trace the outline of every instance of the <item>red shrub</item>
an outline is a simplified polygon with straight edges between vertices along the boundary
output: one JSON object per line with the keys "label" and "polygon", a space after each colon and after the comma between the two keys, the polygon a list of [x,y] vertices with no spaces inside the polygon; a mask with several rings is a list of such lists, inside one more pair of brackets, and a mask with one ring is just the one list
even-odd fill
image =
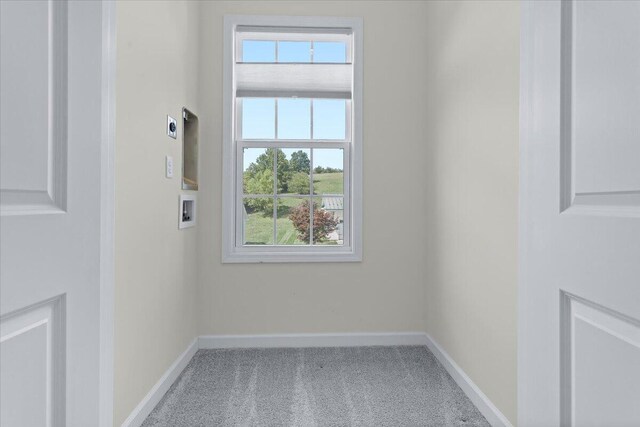
{"label": "red shrub", "polygon": [[[331,232],[337,230],[338,220],[334,214],[321,208],[314,201],[313,208],[314,215],[313,230],[313,238],[314,242],[320,242],[326,240]],[[307,199],[303,203],[296,207],[291,209],[289,218],[298,232],[298,239],[309,244],[310,224],[310,204]]]}

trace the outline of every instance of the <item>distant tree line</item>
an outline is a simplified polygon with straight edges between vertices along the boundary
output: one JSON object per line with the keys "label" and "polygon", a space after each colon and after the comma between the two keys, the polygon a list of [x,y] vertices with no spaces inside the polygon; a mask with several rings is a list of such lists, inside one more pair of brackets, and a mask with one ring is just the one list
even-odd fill
{"label": "distant tree line", "polygon": [[327,173],[339,173],[343,172],[343,170],[338,168],[335,168],[318,166],[314,169],[314,173],[318,174]]}

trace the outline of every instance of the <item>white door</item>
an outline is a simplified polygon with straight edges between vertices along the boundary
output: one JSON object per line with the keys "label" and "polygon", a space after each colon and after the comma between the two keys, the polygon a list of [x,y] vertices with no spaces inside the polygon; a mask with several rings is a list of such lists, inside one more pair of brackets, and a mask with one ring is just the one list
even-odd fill
{"label": "white door", "polygon": [[109,34],[108,8],[100,2],[32,1],[2,1],[0,5],[0,142],[0,426],[5,427],[68,426],[98,426],[110,421],[109,395],[100,392],[109,388],[108,366],[110,355],[108,340],[101,332],[109,331],[108,318],[101,292],[105,290],[108,265],[101,265],[108,246],[100,235],[107,236],[109,212],[105,196],[105,151],[109,146],[108,134],[109,118],[105,113],[109,73],[102,73],[107,61],[104,34]]}
{"label": "white door", "polygon": [[519,426],[640,426],[640,1],[592,1],[540,2],[523,2],[521,113],[521,197],[519,323],[519,365],[518,410]]}

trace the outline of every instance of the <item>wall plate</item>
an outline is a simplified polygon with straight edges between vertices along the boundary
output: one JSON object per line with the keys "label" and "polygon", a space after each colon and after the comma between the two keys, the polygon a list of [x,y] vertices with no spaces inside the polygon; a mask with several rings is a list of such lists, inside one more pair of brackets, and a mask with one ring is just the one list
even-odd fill
{"label": "wall plate", "polygon": [[166,178],[173,178],[173,157],[169,156],[165,156],[165,174]]}
{"label": "wall plate", "polygon": [[187,228],[192,227],[196,224],[196,199],[195,195],[181,194],[179,200],[179,229]]}
{"label": "wall plate", "polygon": [[167,115],[167,135],[175,139],[177,138],[177,123],[176,119],[172,118],[171,116]]}

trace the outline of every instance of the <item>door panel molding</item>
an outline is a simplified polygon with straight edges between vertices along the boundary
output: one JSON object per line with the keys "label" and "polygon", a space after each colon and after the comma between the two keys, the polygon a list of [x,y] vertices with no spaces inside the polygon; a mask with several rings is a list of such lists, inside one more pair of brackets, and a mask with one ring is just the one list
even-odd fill
{"label": "door panel molding", "polygon": [[[0,317],[0,340],[2,352],[7,354],[13,350],[25,355],[24,364],[15,364],[16,359],[11,357],[3,357],[1,397],[3,411],[2,418],[2,425],[19,425],[25,422],[23,418],[29,401],[34,402],[39,397],[45,401],[44,414],[38,412],[37,402],[27,413],[41,421],[47,426],[65,426],[65,368],[66,364],[65,349],[65,316],[65,295],[61,295]],[[24,396],[25,390],[33,392]],[[34,361],[40,362],[41,366],[35,365]],[[23,387],[26,382],[31,387]]]}
{"label": "door panel molding", "polygon": [[[560,52],[561,56],[560,97],[560,212],[569,212],[573,214],[602,214],[610,216],[640,216],[640,182],[637,183],[637,188],[632,184],[632,188],[613,188],[605,190],[601,188],[595,188],[591,191],[578,190],[577,162],[576,155],[577,148],[576,125],[576,96],[578,96],[576,85],[576,44],[577,40],[576,29],[576,7],[585,7],[574,0],[561,2]],[[613,110],[612,115],[617,114]]]}
{"label": "door panel molding", "polygon": [[[46,82],[36,82],[47,99],[46,112],[46,129],[25,134],[24,129],[38,126],[32,121],[33,110],[39,106],[30,99],[25,99],[25,103],[15,103],[7,106],[3,101],[2,130],[3,150],[3,182],[0,191],[0,216],[18,215],[64,213],[66,209],[67,177],[67,140],[68,98],[67,72],[68,44],[67,30],[68,26],[68,0],[49,0],[45,3],[34,2],[30,7],[46,7],[47,31],[47,40],[41,40],[44,46],[37,46],[33,49],[25,49],[23,45],[12,49],[3,44],[3,62],[18,64],[3,77],[3,92],[10,91],[2,97],[8,102],[8,98],[15,99],[15,93],[23,89],[35,90],[33,80],[45,80],[37,72],[40,64],[46,63]],[[37,158],[27,153],[28,147],[23,153],[7,152],[23,145],[14,143],[10,140],[19,138],[36,139],[28,141],[30,147],[39,150]],[[20,68],[27,62],[24,57],[27,53],[38,54],[38,50],[44,50],[45,58],[31,58],[34,65],[28,69],[35,69],[32,73]],[[25,182],[26,177],[41,168],[46,169],[46,177]],[[8,21],[11,17],[11,7],[23,7],[6,4],[3,11]],[[33,22],[36,30],[39,22]],[[29,31],[28,25],[22,31]],[[25,44],[30,39],[25,37]]]}
{"label": "door panel molding", "polygon": [[[617,341],[636,355],[637,364],[640,364],[640,319],[636,319],[586,299],[561,290],[560,295],[560,309],[561,329],[560,333],[561,367],[561,397],[560,412],[562,421],[561,425],[572,426],[581,424],[577,418],[581,415],[577,407],[578,401],[581,397],[576,391],[576,381],[584,380],[588,377],[583,374],[577,379],[580,357],[587,352],[578,352],[577,348],[580,344],[581,335],[576,332],[577,327],[583,328],[587,327],[604,334],[611,340]],[[615,393],[615,380],[633,381],[633,378],[616,378],[612,374],[609,378],[611,389],[601,391],[606,394]],[[597,399],[617,402],[625,408],[631,408],[635,407],[638,412],[637,405],[625,404],[623,399]],[[628,387],[621,387],[631,400],[635,397]],[[601,420],[615,424],[613,419]],[[634,373],[624,371],[625,375],[634,375]],[[593,389],[602,389],[605,387],[589,387]],[[607,413],[620,412],[608,410]],[[589,381],[597,381],[589,377]],[[630,415],[626,414],[628,420]]]}

